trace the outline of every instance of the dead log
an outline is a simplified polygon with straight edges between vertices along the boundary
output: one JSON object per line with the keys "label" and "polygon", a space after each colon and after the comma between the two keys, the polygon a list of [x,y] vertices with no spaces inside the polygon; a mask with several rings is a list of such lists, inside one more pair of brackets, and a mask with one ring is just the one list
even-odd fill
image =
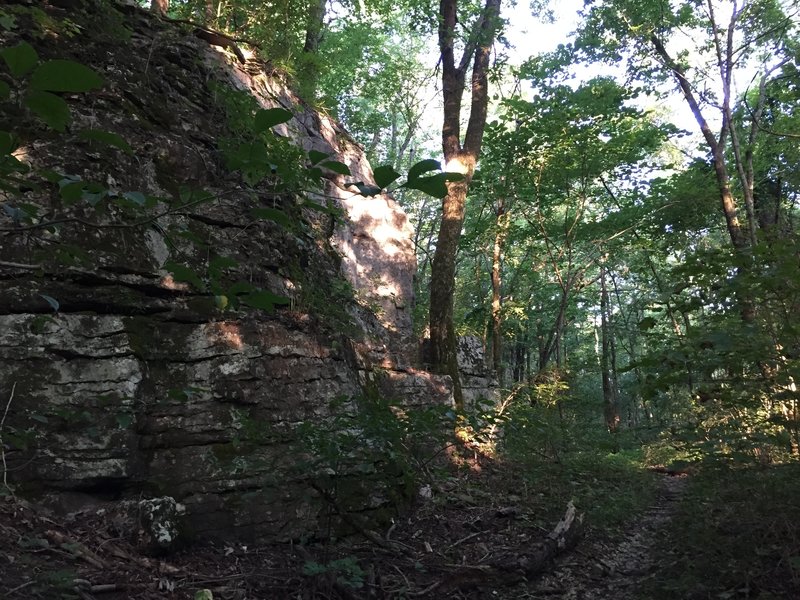
{"label": "dead log", "polygon": [[448,592],[478,587],[496,587],[512,585],[529,579],[543,572],[556,556],[575,546],[583,534],[583,515],[578,513],[573,503],[569,502],[564,516],[544,540],[534,544],[529,548],[504,553],[491,558],[486,564],[474,565],[456,565],[440,583],[426,589],[425,593],[435,590],[437,595]]}

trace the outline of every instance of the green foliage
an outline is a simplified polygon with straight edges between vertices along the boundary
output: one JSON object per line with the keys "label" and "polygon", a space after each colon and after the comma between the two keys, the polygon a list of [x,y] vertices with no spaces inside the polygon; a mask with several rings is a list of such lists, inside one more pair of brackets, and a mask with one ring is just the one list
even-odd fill
{"label": "green foliage", "polygon": [[[653,476],[643,470],[642,454],[634,439],[622,439],[623,451],[614,450],[620,440],[613,440],[605,428],[598,409],[599,401],[589,402],[582,398],[560,392],[559,400],[549,406],[519,395],[503,419],[502,457],[521,466],[527,484],[543,492],[543,515],[553,518],[564,502],[570,499],[587,514],[587,521],[593,529],[609,532],[626,524],[632,515],[640,512],[653,501],[656,486]],[[546,390],[532,391],[535,398],[549,395]],[[554,502],[557,497],[562,503]]]}
{"label": "green foliage", "polygon": [[800,521],[800,507],[796,501],[800,490],[800,466],[795,463],[766,468],[732,468],[711,463],[699,470],[689,479],[676,516],[660,533],[657,544],[659,572],[642,591],[643,596],[656,600],[678,598],[694,599],[709,598],[753,598],[770,599],[797,597],[800,592],[800,538],[797,525]]}
{"label": "green foliage", "polygon": [[100,130],[88,129],[89,130],[84,130],[79,133],[79,138],[95,141],[103,145],[115,147],[130,155],[134,154],[132,147],[120,136],[114,133]]}
{"label": "green foliage", "polygon": [[102,87],[103,79],[93,70],[81,64],[69,60],[57,59],[47,61],[41,64],[33,71],[30,81],[31,88],[35,90],[55,92],[84,93]]}
{"label": "green foliage", "polygon": [[[55,93],[61,92],[84,93],[103,86],[103,79],[91,69],[74,61],[59,59],[40,62],[38,55],[32,46],[25,41],[16,46],[3,49],[0,53],[12,76],[17,80],[24,78],[28,89],[26,93],[19,92],[22,105],[32,111],[50,127],[59,131],[64,131],[70,120],[70,112],[66,101]],[[4,92],[1,96],[10,96]],[[21,88],[23,82],[18,82]]]}
{"label": "green foliage", "polygon": [[417,483],[426,471],[426,466],[450,441],[456,417],[449,408],[441,406],[409,407],[385,400],[373,391],[360,398],[352,399],[339,398],[331,402],[329,408],[332,417],[323,422],[304,422],[296,429],[298,449],[305,458],[297,466],[304,474],[313,473],[318,487],[338,504],[338,510],[360,507],[364,484],[383,488],[398,508],[408,502]]}
{"label": "green foliage", "polygon": [[412,160],[415,149],[432,135],[418,127],[427,102],[425,84],[429,74],[420,57],[424,47],[424,40],[409,28],[415,22],[407,13],[399,12],[389,7],[383,7],[369,16],[348,15],[332,21],[323,39],[319,55],[322,62],[319,86],[320,102],[339,118],[358,142],[365,148],[372,164],[387,163],[397,170]]}
{"label": "green foliage", "polygon": [[333,560],[327,563],[323,564],[313,561],[307,561],[303,567],[303,574],[310,577],[315,577],[321,575],[332,575],[338,583],[346,587],[354,589],[359,589],[363,588],[364,584],[365,573],[358,563],[356,558],[352,556]]}
{"label": "green foliage", "polygon": [[[240,172],[245,182],[253,187],[268,181],[275,195],[299,195],[322,188],[323,170],[346,176],[351,174],[347,166],[315,151],[307,154],[284,137],[275,135],[272,128],[292,120],[292,113],[284,108],[261,109],[249,95],[220,86],[213,89],[226,113],[232,136],[219,142],[229,169]],[[101,85],[102,81],[91,69],[70,61],[57,60],[40,63],[37,53],[28,43],[22,43],[1,53],[11,74],[19,78],[29,76],[29,92],[19,94],[13,98],[35,113],[49,126],[63,132],[70,122],[69,107],[59,92],[82,93]],[[138,191],[115,192],[100,184],[67,174],[41,172],[42,185],[56,184],[63,207],[79,207],[84,203],[96,211],[104,213],[110,202],[124,209],[124,220],[114,227],[145,228],[159,216],[214,201],[214,197],[203,191],[180,189],[174,199],[152,198]],[[287,298],[242,281],[231,281],[228,271],[236,267],[236,262],[224,256],[210,256],[206,265],[189,264],[176,253],[164,266],[178,283],[189,284],[195,292],[211,295],[217,310],[236,309],[244,305],[270,312],[277,306],[289,304]],[[12,132],[0,132],[3,156],[0,166],[0,186],[17,196],[28,168],[13,155],[18,143]],[[18,224],[45,229],[49,225],[38,218],[39,207],[21,202],[3,204],[4,211]],[[287,212],[281,208],[256,206],[249,212],[258,219],[266,219],[289,231],[295,230],[299,222],[297,211]],[[134,155],[134,150],[122,137],[112,132],[90,129],[79,132],[78,138]],[[177,231],[177,235],[194,244],[205,247],[207,243],[189,231]],[[376,177],[386,186],[399,176],[386,177],[385,173],[395,173],[391,168],[377,170]],[[303,206],[323,210],[335,218],[338,211],[306,202]],[[65,248],[56,248],[55,256],[62,256]],[[26,188],[33,182],[30,177],[23,181]]]}

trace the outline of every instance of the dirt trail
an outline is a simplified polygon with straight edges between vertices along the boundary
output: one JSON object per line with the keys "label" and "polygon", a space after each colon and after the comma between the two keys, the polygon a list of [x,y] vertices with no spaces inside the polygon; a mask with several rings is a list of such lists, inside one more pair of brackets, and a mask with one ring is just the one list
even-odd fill
{"label": "dirt trail", "polygon": [[634,522],[623,536],[615,542],[594,542],[580,546],[574,551],[557,560],[555,569],[536,582],[530,591],[528,598],[555,600],[637,600],[637,594],[643,581],[652,576],[657,566],[651,552],[655,532],[671,518],[687,482],[686,476],[675,476],[663,475],[657,500],[644,515]]}

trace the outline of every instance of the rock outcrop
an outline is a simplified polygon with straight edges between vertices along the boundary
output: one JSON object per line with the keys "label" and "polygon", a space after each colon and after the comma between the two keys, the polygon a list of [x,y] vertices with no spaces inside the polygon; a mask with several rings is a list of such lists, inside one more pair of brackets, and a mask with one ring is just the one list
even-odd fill
{"label": "rock outcrop", "polygon": [[499,385],[494,372],[488,365],[483,341],[478,336],[462,336],[458,338],[457,358],[461,376],[461,382],[465,405],[469,407],[474,407],[481,403],[487,406],[494,405],[499,399],[500,392]]}
{"label": "rock outcrop", "polygon": [[[64,490],[102,499],[168,497],[185,507],[184,526],[197,537],[290,539],[316,530],[325,508],[307,470],[297,468],[303,455],[301,425],[324,422],[354,407],[366,388],[407,404],[435,404],[449,401],[448,380],[414,370],[411,316],[415,262],[407,218],[390,196],[360,197],[347,181],[374,181],[362,151],[335,122],[305,106],[267,64],[250,59],[244,66],[185,30],[132,6],[88,0],[69,12],[44,4],[47,20],[35,20],[30,6],[16,5],[14,27],[0,33],[4,48],[27,41],[42,60],[71,59],[92,68],[106,80],[102,88],[84,95],[64,94],[73,117],[62,135],[44,127],[14,93],[4,105],[20,144],[13,155],[32,169],[19,187],[0,196],[0,405],[5,476],[18,490],[45,495]],[[303,161],[299,148],[324,153],[349,167],[352,178],[325,170],[321,188],[279,185],[286,162],[272,166],[278,173],[253,187],[243,182],[244,167],[232,168],[224,146],[240,143],[231,110],[244,106],[289,109],[294,118],[276,128],[275,147]],[[378,507],[387,495],[359,487],[353,496],[368,508]],[[92,131],[110,132],[124,141],[101,146]],[[7,73],[0,75],[13,88],[26,82]]]}

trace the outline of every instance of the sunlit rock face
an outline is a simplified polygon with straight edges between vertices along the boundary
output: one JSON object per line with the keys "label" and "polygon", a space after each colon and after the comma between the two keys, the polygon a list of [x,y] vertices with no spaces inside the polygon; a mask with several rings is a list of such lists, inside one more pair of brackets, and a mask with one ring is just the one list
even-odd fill
{"label": "sunlit rock face", "polygon": [[[413,336],[411,311],[414,301],[413,277],[416,271],[416,261],[413,243],[413,228],[401,207],[387,193],[364,198],[350,182],[374,183],[372,171],[363,151],[333,119],[316,112],[304,109],[291,121],[276,128],[279,133],[292,139],[306,151],[312,150],[328,154],[349,167],[351,176],[331,174],[318,198],[323,205],[326,199],[334,199],[337,206],[344,209],[348,220],[335,226],[331,243],[342,259],[341,265],[342,273],[356,291],[360,306],[368,310],[357,310],[355,316],[370,335],[359,347],[359,356],[372,365],[407,368],[415,361],[415,340]],[[234,63],[225,70],[234,87],[252,92],[264,108],[282,107],[295,110],[299,101],[280,81],[263,73],[254,74]]]}
{"label": "sunlit rock face", "polygon": [[[204,190],[216,200],[157,219],[152,226],[131,228],[64,226],[34,233],[0,231],[0,412],[7,410],[2,433],[10,483],[24,493],[49,495],[58,491],[105,500],[170,497],[184,508],[180,530],[198,538],[291,539],[317,530],[325,510],[311,484],[302,428],[355,409],[355,400],[367,391],[414,406],[450,401],[449,380],[414,369],[411,318],[415,261],[407,216],[389,196],[367,198],[354,194],[347,181],[374,181],[363,152],[336,123],[306,107],[269,68],[234,65],[221,51],[135,7],[91,1],[68,17],[82,36],[27,38],[43,59],[67,56],[93,68],[107,81],[100,93],[68,97],[73,121],[63,137],[45,133],[31,116],[19,116],[19,131],[32,141],[21,155],[29,165],[97,182],[119,194],[130,191],[166,198],[184,198],[187,189]],[[344,219],[302,213],[294,198],[276,198],[267,183],[252,191],[225,167],[218,141],[229,135],[214,83],[249,91],[263,107],[285,106],[296,116],[277,132],[348,165],[353,178],[331,174],[315,197],[344,210]],[[273,313],[244,307],[222,310],[213,293],[195,288],[166,270],[167,261],[180,262],[203,274],[216,254],[235,261],[225,274],[291,300]],[[25,201],[51,213],[111,225],[120,215],[114,208],[99,212],[83,204],[62,208],[56,189],[27,191]],[[93,145],[75,134],[86,128],[114,132],[129,143],[134,153]],[[252,206],[279,207],[308,224],[296,230],[252,217]],[[377,509],[391,496],[385,488],[365,482],[346,500]],[[0,32],[2,46],[15,46],[34,25],[22,15],[19,28]],[[14,228],[10,213],[0,211],[0,228]],[[48,7],[57,23],[64,15]]]}

